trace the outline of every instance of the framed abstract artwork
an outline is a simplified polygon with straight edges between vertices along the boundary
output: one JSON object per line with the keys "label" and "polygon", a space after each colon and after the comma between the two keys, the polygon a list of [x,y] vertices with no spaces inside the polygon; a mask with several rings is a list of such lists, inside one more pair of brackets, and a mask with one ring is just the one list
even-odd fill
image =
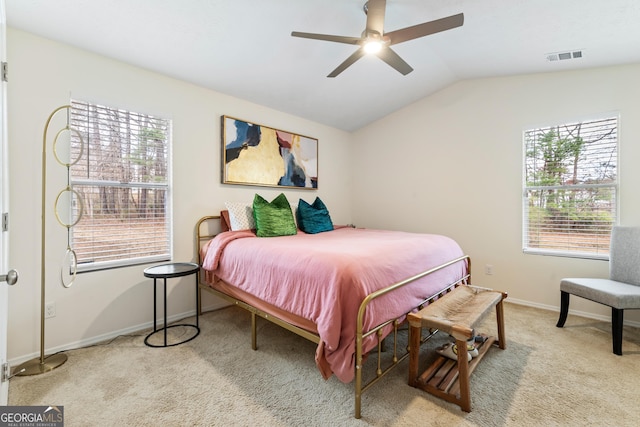
{"label": "framed abstract artwork", "polygon": [[318,140],[314,138],[276,129],[227,116],[222,116],[222,144],[223,148],[222,183],[227,184],[234,184],[279,187],[292,187],[304,189],[318,189]]}

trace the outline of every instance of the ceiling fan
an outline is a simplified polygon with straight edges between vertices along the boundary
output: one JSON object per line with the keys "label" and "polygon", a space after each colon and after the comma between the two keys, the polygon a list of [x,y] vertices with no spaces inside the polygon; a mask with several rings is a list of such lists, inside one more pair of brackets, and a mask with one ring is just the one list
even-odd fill
{"label": "ceiling fan", "polygon": [[357,45],[361,46],[326,77],[335,77],[367,53],[377,54],[378,57],[405,76],[414,69],[400,57],[390,46],[432,34],[463,26],[464,18],[463,13],[385,33],[384,24],[386,0],[368,0],[363,8],[367,17],[365,29],[360,37],[352,37],[311,33],[292,31],[291,36]]}

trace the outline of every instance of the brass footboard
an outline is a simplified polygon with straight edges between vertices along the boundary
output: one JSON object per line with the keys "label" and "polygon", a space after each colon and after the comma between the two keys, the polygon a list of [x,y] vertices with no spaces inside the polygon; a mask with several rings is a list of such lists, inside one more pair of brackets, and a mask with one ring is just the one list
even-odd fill
{"label": "brass footboard", "polygon": [[[355,418],[361,418],[361,398],[363,393],[401,362],[410,355],[407,347],[399,356],[397,335],[398,327],[405,320],[402,315],[402,322],[398,319],[391,319],[368,331],[363,331],[364,316],[368,305],[374,300],[396,290],[430,274],[459,262],[466,260],[467,264],[467,274],[457,281],[448,285],[445,289],[425,299],[415,308],[420,309],[434,300],[449,292],[457,286],[470,283],[471,260],[468,254],[460,257],[377,291],[370,294],[363,300],[358,311],[356,335],[355,391]],[[373,334],[378,334],[378,343],[377,347],[378,355],[378,364],[375,378],[363,385],[363,345],[364,339]],[[383,370],[381,366],[381,355],[383,343],[381,339],[383,328],[393,323],[393,353],[392,362]],[[431,338],[432,334],[423,339],[422,343]]]}
{"label": "brass footboard", "polygon": [[[471,260],[469,256],[465,255],[458,258],[377,291],[367,296],[361,304],[358,313],[356,335],[355,374],[355,418],[361,418],[361,400],[362,394],[382,378],[409,355],[408,347],[398,351],[398,329],[407,313],[397,319],[390,319],[367,331],[363,330],[364,317],[367,307],[372,301],[437,271],[462,261],[467,261],[467,274],[455,282],[450,284],[443,290],[426,298],[415,308],[419,309],[459,285],[470,283]],[[251,344],[253,349],[257,349],[256,316],[263,318],[317,344],[321,341],[318,335],[287,322],[271,314],[261,310],[239,299],[212,288],[207,284],[204,278],[205,273],[201,270],[198,276],[198,290],[200,294],[199,303],[202,304],[201,290],[205,290],[234,304],[250,312],[251,316]],[[376,372],[375,377],[363,385],[363,348],[364,338],[376,333],[378,338],[377,350],[378,354]],[[196,224],[196,252],[199,266],[202,262],[200,251],[202,246],[219,232],[218,224],[221,216],[204,216]],[[393,337],[393,354],[391,362],[382,367],[381,354],[383,350],[383,329],[391,324],[394,331],[389,335]],[[430,338],[432,334],[423,339],[422,343]],[[200,314],[202,307],[198,307]]]}

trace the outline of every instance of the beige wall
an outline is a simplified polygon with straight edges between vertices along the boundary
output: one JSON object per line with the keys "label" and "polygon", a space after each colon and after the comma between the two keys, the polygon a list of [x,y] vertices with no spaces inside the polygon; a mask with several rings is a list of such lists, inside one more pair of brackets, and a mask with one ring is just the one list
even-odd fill
{"label": "beige wall", "polygon": [[[41,159],[43,131],[46,119],[55,108],[68,103],[71,97],[168,117],[173,120],[173,177],[174,261],[195,261],[193,234],[195,222],[203,215],[218,213],[226,201],[251,201],[256,191],[270,200],[281,191],[273,188],[221,185],[220,180],[220,116],[226,114],[278,128],[319,138],[319,191],[285,190],[290,202],[297,203],[299,197],[311,202],[319,195],[331,209],[332,216],[337,223],[351,223],[350,134],[322,125],[56,43],[10,28],[8,32],[7,50],[11,73],[8,89],[9,155],[10,165],[10,266],[20,272],[19,284],[10,289],[9,312],[8,357],[14,361],[36,356],[40,349],[40,283]],[[80,274],[71,289],[62,288],[58,277],[60,265],[66,249],[66,230],[55,222],[53,206],[56,195],[66,184],[66,169],[56,164],[49,147],[47,185],[46,301],[56,301],[57,316],[46,320],[46,348],[53,350],[86,343],[150,325],[152,318],[152,282],[142,276],[143,266]],[[195,310],[194,280],[193,276],[170,282],[169,315],[176,315]],[[214,306],[220,302],[208,297],[205,305]]]}
{"label": "beige wall", "polygon": [[[399,229],[446,234],[455,237],[472,259],[472,271],[475,284],[507,290],[511,299],[542,307],[557,309],[559,302],[559,282],[562,277],[593,275],[606,278],[608,271],[608,262],[522,254],[522,131],[531,126],[554,124],[609,112],[619,113],[620,220],[622,225],[640,225],[640,198],[637,189],[640,178],[640,119],[640,64],[581,71],[482,79],[460,82],[401,110],[354,134],[352,166],[354,171],[353,220],[359,226]],[[609,317],[609,308],[579,299],[572,299],[571,309]],[[493,265],[494,275],[484,275],[485,264]],[[626,317],[637,322],[640,313],[630,311]]]}

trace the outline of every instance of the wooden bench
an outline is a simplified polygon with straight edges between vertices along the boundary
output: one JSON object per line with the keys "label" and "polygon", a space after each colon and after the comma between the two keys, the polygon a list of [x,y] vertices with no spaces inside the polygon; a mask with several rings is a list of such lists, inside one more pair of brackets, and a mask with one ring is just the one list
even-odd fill
{"label": "wooden bench", "polygon": [[[507,297],[506,293],[474,286],[464,285],[456,288],[416,313],[408,314],[410,328],[409,385],[426,391],[447,401],[457,404],[466,412],[471,412],[471,400],[469,382],[470,375],[492,345],[496,344],[502,349],[506,348],[504,328],[504,318],[502,301]],[[458,352],[458,362],[440,355],[422,374],[418,375],[420,344],[421,344],[423,327],[444,332],[455,338]],[[498,338],[484,336],[486,340],[478,345],[478,355],[468,362],[467,340],[478,335],[476,328],[494,306],[496,310]]]}

